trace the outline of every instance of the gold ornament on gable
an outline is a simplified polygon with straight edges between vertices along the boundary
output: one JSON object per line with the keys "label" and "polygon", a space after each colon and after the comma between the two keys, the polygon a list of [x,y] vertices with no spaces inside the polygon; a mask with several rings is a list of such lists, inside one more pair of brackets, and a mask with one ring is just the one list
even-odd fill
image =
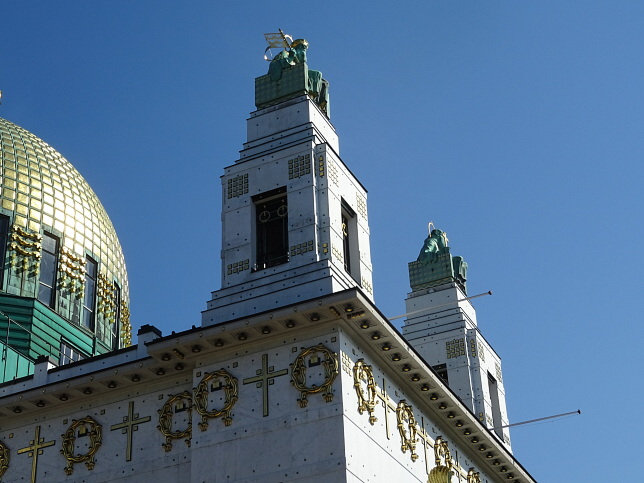
{"label": "gold ornament on gable", "polygon": [[[358,413],[363,414],[366,410],[369,415],[369,421],[372,426],[378,420],[374,415],[374,411],[376,403],[376,385],[371,365],[365,364],[363,359],[359,359],[355,364],[353,368],[354,388],[356,392],[358,400]],[[366,393],[363,389],[363,381],[366,385]]]}
{"label": "gold ornament on gable", "polygon": [[[300,395],[298,402],[301,408],[307,407],[308,403],[307,395],[322,393],[325,401],[329,404],[333,399],[332,385],[339,371],[338,355],[322,344],[318,345],[303,349],[291,365],[291,382]],[[307,386],[307,368],[314,367],[318,365],[323,365],[325,380],[319,385]]]}
{"label": "gold ornament on gable", "polygon": [[416,434],[417,430],[416,425],[416,421],[414,416],[412,407],[403,399],[398,404],[396,409],[397,425],[401,439],[401,449],[404,454],[409,449],[411,458],[414,462],[419,458],[415,451],[417,438]]}
{"label": "gold ornament on gable", "polygon": [[[88,470],[92,470],[95,465],[95,456],[102,444],[102,425],[95,420],[90,416],[78,420],[74,419],[68,429],[62,436],[62,448],[60,451],[67,461],[65,472],[68,476],[73,473],[73,465],[77,463],[83,463],[87,466]],[[89,437],[89,445],[86,453],[82,454],[75,454],[75,442],[78,437]]]}
{"label": "gold ornament on gable", "polygon": [[[200,431],[205,431],[208,427],[208,420],[215,418],[222,418],[225,426],[230,426],[232,422],[231,410],[237,401],[239,396],[237,378],[223,368],[209,373],[205,373],[201,381],[194,389],[194,402],[197,412],[202,416],[202,420],[199,424]],[[211,389],[224,391],[225,401],[224,406],[220,409],[209,410],[209,397]]]}
{"label": "gold ornament on gable", "polygon": [[[159,424],[157,427],[166,439],[162,446],[167,453],[172,449],[172,440],[183,438],[187,446],[190,447],[192,434],[192,393],[185,391],[175,395],[170,395],[162,408],[158,410],[159,416]],[[187,428],[183,429],[173,430],[173,424],[174,414],[187,411],[186,419],[188,420]]]}

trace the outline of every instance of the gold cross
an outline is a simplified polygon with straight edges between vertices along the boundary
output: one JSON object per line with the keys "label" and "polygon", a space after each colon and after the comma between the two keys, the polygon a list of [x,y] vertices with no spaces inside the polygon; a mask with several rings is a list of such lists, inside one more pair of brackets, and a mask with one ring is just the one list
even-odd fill
{"label": "gold cross", "polygon": [[427,446],[433,446],[430,442],[430,438],[425,429],[424,423],[424,419],[421,415],[421,427],[417,429],[417,436],[423,440],[423,446],[426,469],[426,471],[429,475],[430,470],[429,469],[429,463],[427,457]]}
{"label": "gold cross", "polygon": [[133,431],[138,431],[138,424],[149,422],[152,418],[149,416],[137,419],[139,417],[138,413],[134,414],[134,401],[129,401],[128,415],[123,417],[123,423],[112,425],[110,429],[115,430],[122,429],[122,434],[127,434],[126,461],[131,461],[132,453],[132,447]]}
{"label": "gold cross", "polygon": [[20,449],[16,452],[19,454],[29,452],[28,457],[32,457],[32,465],[31,482],[35,483],[36,481],[37,464],[38,456],[43,454],[42,448],[53,446],[55,444],[55,440],[44,442],[44,438],[40,438],[40,426],[36,426],[35,431],[35,435],[34,439],[29,442],[30,446]]}
{"label": "gold cross", "polygon": [[268,403],[268,386],[274,384],[274,378],[288,374],[288,369],[286,369],[275,371],[273,366],[268,367],[268,354],[262,354],[262,368],[257,370],[256,371],[256,376],[254,377],[243,379],[243,385],[256,383],[256,387],[263,389],[262,393],[263,397],[263,418],[269,415]]}
{"label": "gold cross", "polygon": [[387,439],[391,439],[390,435],[388,419],[388,409],[391,409],[394,413],[396,410],[396,406],[390,400],[386,392],[386,382],[384,378],[383,379],[382,391],[376,390],[376,394],[378,398],[382,401],[382,405],[384,409],[384,417]]}

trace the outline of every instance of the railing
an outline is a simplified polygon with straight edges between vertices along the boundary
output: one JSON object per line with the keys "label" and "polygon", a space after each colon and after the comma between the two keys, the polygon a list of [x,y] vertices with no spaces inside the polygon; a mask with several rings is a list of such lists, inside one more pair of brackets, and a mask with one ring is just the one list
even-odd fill
{"label": "railing", "polygon": [[0,341],[1,352],[0,367],[2,369],[0,372],[0,383],[8,381],[34,373],[34,361],[30,358],[10,347],[4,341]]}
{"label": "railing", "polygon": [[6,329],[3,334],[0,340],[1,350],[1,357],[0,361],[2,364],[0,372],[3,376],[2,381],[7,381],[33,372],[34,359],[27,354],[11,344],[11,340],[17,339],[21,336],[29,341],[29,348],[40,355],[52,355],[58,359],[60,356],[60,348],[54,346],[32,331],[14,320],[2,311],[0,311],[0,316],[4,317],[7,321]]}

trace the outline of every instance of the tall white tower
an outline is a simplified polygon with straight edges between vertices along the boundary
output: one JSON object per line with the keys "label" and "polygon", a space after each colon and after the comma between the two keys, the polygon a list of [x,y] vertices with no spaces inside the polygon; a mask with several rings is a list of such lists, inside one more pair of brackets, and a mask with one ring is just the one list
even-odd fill
{"label": "tall white tower", "polygon": [[403,326],[403,335],[443,379],[456,394],[501,441],[510,449],[509,428],[503,428],[508,422],[500,357],[482,335],[478,327],[475,309],[467,298],[466,283],[467,265],[461,256],[451,256],[444,231],[434,229],[426,239],[417,260],[409,263],[410,283],[412,290],[406,300],[406,311],[408,315]]}
{"label": "tall white tower", "polygon": [[358,286],[369,296],[373,295],[366,191],[340,158],[338,137],[329,118],[328,83],[318,71],[309,70],[306,61],[306,41],[296,40],[270,64],[269,73],[255,79],[255,103],[257,108],[247,121],[247,140],[238,160],[226,168],[222,179],[222,288],[214,292],[202,316],[202,325],[211,325]]}

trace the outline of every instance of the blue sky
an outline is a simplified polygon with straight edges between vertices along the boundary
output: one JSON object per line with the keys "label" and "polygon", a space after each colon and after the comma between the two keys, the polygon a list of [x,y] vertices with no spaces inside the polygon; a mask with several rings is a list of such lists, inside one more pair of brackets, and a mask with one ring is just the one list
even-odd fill
{"label": "blue sky", "polygon": [[469,294],[492,290],[495,295],[476,300],[480,330],[502,357],[509,415],[514,422],[581,408],[583,415],[513,428],[514,453],[538,481],[624,481],[636,477],[642,402],[642,261],[642,200],[644,101],[644,2],[507,1],[411,2],[395,7],[389,2],[188,2],[115,0],[110,2],[4,2],[0,11],[0,89],[4,92],[0,115],[35,133],[63,153],[88,180],[104,204],[120,236],[129,270],[134,327],[151,322],[167,333],[197,325],[211,291],[220,288],[220,174],[235,161],[245,137],[245,119],[254,108],[254,78],[265,73],[263,33],[278,29],[309,40],[309,63],[330,81],[332,120],[339,134],[341,157],[367,188],[376,303],[386,315],[400,315],[408,290],[407,263],[416,257],[430,220],[448,233],[453,252],[469,261]]}

